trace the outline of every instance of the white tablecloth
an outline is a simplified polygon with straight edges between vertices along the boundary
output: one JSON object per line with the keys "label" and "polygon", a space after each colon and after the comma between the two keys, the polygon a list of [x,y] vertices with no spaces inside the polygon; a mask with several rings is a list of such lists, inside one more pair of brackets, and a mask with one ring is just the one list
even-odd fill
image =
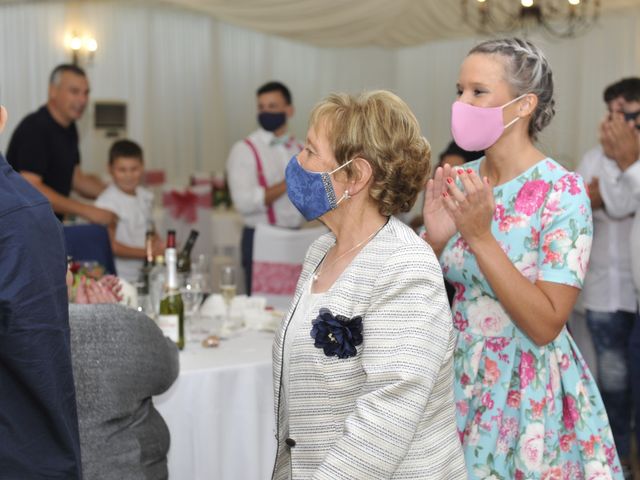
{"label": "white tablecloth", "polygon": [[153,400],[167,424],[171,435],[171,446],[168,458],[170,480],[261,480],[270,478],[276,449],[271,364],[271,349],[273,333],[247,332],[238,337],[223,341],[219,348],[205,349],[198,344],[188,344],[180,356],[180,375],[169,391]]}

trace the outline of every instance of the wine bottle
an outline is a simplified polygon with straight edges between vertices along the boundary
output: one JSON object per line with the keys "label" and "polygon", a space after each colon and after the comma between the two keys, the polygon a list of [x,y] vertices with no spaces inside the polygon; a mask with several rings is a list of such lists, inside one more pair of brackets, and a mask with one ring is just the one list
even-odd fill
{"label": "wine bottle", "polygon": [[150,291],[150,282],[149,275],[155,263],[153,252],[153,245],[155,234],[155,229],[152,222],[147,222],[147,229],[145,235],[145,258],[142,266],[140,270],[138,294],[148,295]]}
{"label": "wine bottle", "polygon": [[184,306],[178,284],[177,265],[177,255],[175,245],[175,231],[169,229],[167,237],[167,247],[165,251],[165,260],[167,268],[167,281],[160,305],[158,323],[164,334],[176,343],[179,349],[184,349]]}
{"label": "wine bottle", "polygon": [[153,266],[154,262],[153,246],[155,235],[155,227],[152,221],[147,221],[147,228],[145,234],[145,265],[151,267]]}
{"label": "wine bottle", "polygon": [[190,273],[191,269],[191,252],[199,233],[197,230],[191,230],[188,238],[183,248],[178,256],[177,261],[177,268],[179,273]]}

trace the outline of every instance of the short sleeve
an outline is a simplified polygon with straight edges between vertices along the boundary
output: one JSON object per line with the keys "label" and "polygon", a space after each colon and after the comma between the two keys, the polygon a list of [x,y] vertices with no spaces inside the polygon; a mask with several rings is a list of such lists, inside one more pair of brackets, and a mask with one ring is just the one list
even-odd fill
{"label": "short sleeve", "polygon": [[109,187],[99,195],[95,201],[94,204],[96,207],[108,210],[113,212],[117,214],[121,211],[118,207],[119,207],[116,197],[113,194],[112,189],[113,188]]}
{"label": "short sleeve", "polygon": [[227,163],[227,167],[229,188],[233,203],[238,211],[243,215],[247,215],[265,212],[267,208],[265,204],[265,189],[259,185],[257,178],[256,161],[254,154],[248,146],[243,142],[237,142],[233,147],[230,153]]}
{"label": "short sleeve", "polygon": [[539,239],[538,264],[538,280],[559,283],[582,288],[591,249],[593,230],[592,213],[588,196],[582,177],[575,173],[567,173],[555,182],[550,190],[542,213]]}
{"label": "short sleeve", "polygon": [[20,126],[20,130],[15,133],[8,150],[8,159],[10,163],[16,171],[25,171],[33,173],[43,177],[47,171],[48,163],[48,156],[46,146],[46,142],[41,141],[45,134],[41,130],[38,125],[33,122],[29,125],[24,124]]}

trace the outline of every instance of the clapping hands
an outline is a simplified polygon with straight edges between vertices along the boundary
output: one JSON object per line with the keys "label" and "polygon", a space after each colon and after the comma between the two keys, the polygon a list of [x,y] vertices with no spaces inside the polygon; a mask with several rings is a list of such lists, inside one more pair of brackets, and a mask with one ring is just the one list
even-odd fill
{"label": "clapping hands", "polygon": [[80,277],[75,288],[75,303],[82,304],[117,303],[123,298],[120,292],[121,288],[118,278],[112,275],[107,275],[98,280],[91,279],[85,276]]}
{"label": "clapping hands", "polygon": [[[423,210],[423,217],[426,229],[426,239],[432,246],[436,252],[440,252],[448,240],[458,231],[468,243],[472,243],[476,240],[491,234],[491,224],[495,206],[492,189],[486,177],[482,180],[474,170],[446,166],[438,167],[433,178],[428,181],[425,192],[425,202]],[[460,179],[461,189],[456,183],[456,179]]]}
{"label": "clapping hands", "polygon": [[443,194],[448,191],[446,178],[455,178],[456,174],[450,165],[446,164],[442,167],[437,167],[433,178],[428,180],[425,190],[425,200],[423,210],[423,219],[426,230],[426,239],[435,251],[438,252],[442,250],[447,242],[456,232],[457,228],[453,218],[448,211],[445,205]]}
{"label": "clapping hands", "polygon": [[600,141],[606,156],[616,161],[620,169],[624,171],[636,161],[640,155],[640,143],[638,133],[633,122],[625,122],[623,115],[620,113],[613,113],[600,124]]}
{"label": "clapping hands", "polygon": [[491,236],[491,224],[495,208],[495,204],[491,185],[486,177],[481,179],[477,173],[471,169],[465,170],[461,168],[456,171],[463,189],[458,187],[453,177],[446,178],[447,190],[442,195],[445,208],[452,219],[457,229],[461,234],[465,241],[471,245],[478,240]]}

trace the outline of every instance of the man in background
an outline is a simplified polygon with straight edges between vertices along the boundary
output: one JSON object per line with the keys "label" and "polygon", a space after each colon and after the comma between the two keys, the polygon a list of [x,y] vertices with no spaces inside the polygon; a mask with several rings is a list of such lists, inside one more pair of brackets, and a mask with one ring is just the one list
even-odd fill
{"label": "man in background", "polygon": [[246,293],[251,294],[251,284],[254,234],[256,225],[271,225],[289,228],[298,228],[303,222],[302,216],[289,200],[286,193],[285,172],[287,164],[292,157],[301,151],[302,146],[288,130],[288,120],[294,113],[291,94],[288,88],[280,82],[269,82],[257,89],[257,104],[259,128],[243,140],[236,142],[232,148],[227,163],[228,182],[233,203],[244,219],[244,226],[241,243],[242,263],[244,269]]}
{"label": "man in background", "polygon": [[[82,478],[76,401],[71,359],[67,291],[65,279],[67,269],[62,226],[55,216],[47,199],[10,167],[0,154],[0,479],[36,479],[77,480]],[[5,108],[0,106],[0,132],[6,123],[7,114]]]}
{"label": "man in background", "polygon": [[[610,116],[602,123],[600,134],[602,147],[606,156],[615,161],[620,171],[619,175],[599,178],[599,190],[605,210],[614,218],[624,218],[634,214],[630,235],[625,240],[630,249],[631,271],[636,292],[636,308],[640,293],[640,160],[640,83],[640,79],[632,78],[621,81],[636,86],[631,92],[622,92],[621,97],[612,107]],[[635,413],[636,439],[640,441],[640,318],[637,312],[628,345],[629,378],[633,395],[632,409]]]}
{"label": "man in background", "polygon": [[89,85],[85,72],[75,65],[62,64],[56,67],[50,75],[47,104],[24,118],[14,131],[8,146],[7,157],[8,163],[48,199],[60,221],[67,214],[80,216],[93,223],[109,224],[115,221],[116,217],[112,212],[69,198],[72,189],[85,198],[94,199],[105,189],[104,183],[95,176],[87,174],[81,170],[76,122],[84,113],[89,97]]}
{"label": "man in background", "polygon": [[626,475],[630,475],[631,431],[631,379],[629,373],[629,340],[636,318],[636,297],[633,285],[629,241],[634,214],[628,214],[618,218],[612,216],[608,205],[603,202],[599,187],[600,182],[615,183],[623,173],[616,160],[617,155],[611,147],[611,141],[605,133],[615,116],[619,115],[627,103],[640,101],[640,78],[625,78],[607,87],[604,92],[604,100],[608,110],[608,115],[602,126],[601,144],[586,153],[577,169],[589,186],[589,194],[593,211],[594,233],[589,266],[581,296],[587,323],[596,353],[596,367],[600,390],[603,398],[622,465]]}

